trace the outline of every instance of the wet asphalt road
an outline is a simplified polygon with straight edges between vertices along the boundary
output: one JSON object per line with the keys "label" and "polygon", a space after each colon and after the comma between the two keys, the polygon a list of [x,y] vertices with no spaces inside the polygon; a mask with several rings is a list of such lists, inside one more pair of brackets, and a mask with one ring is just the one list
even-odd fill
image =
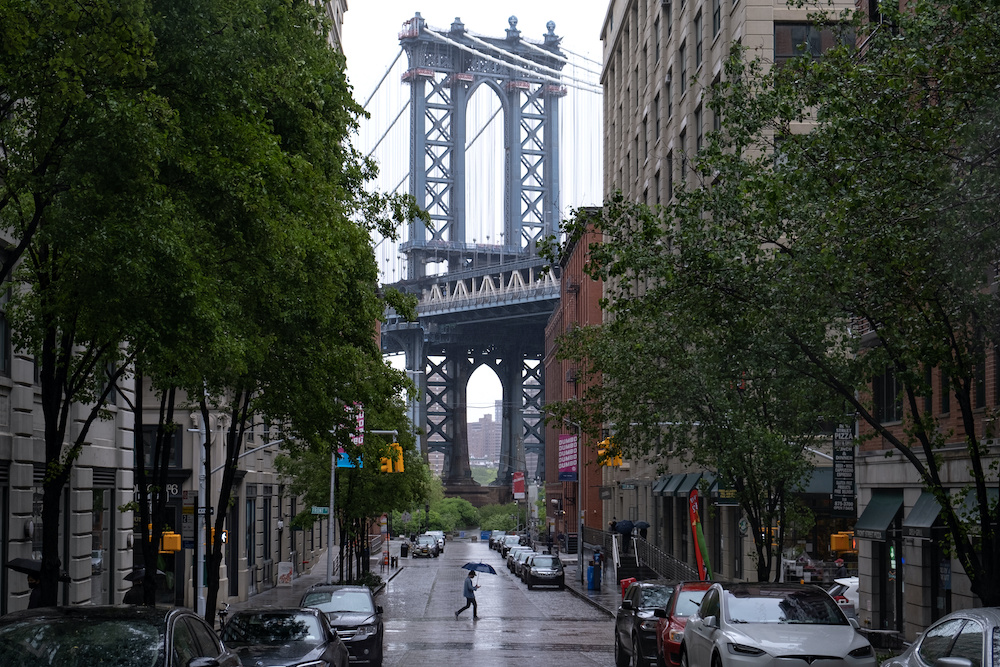
{"label": "wet asphalt road", "polygon": [[[546,667],[613,666],[613,618],[569,592],[547,587],[528,590],[507,568],[500,555],[481,542],[454,541],[447,544],[444,554],[435,559],[401,559],[402,566],[378,597],[385,611],[385,665],[416,667],[542,665]],[[498,575],[479,574],[477,597],[480,621],[473,621],[470,607],[457,621],[453,613],[466,603],[462,595],[463,583],[469,572],[460,567],[469,561],[490,563]]]}

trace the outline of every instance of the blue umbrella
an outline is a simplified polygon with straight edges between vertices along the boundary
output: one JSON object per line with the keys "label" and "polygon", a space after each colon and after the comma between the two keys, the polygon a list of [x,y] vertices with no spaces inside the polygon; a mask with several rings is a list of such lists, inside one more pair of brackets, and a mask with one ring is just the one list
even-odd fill
{"label": "blue umbrella", "polygon": [[627,536],[631,534],[634,526],[633,522],[629,520],[625,520],[621,521],[618,521],[615,526],[615,531],[623,535]]}
{"label": "blue umbrella", "polygon": [[493,574],[497,574],[494,568],[488,564],[480,562],[476,563],[468,562],[461,567],[465,569],[476,572],[483,572]]}

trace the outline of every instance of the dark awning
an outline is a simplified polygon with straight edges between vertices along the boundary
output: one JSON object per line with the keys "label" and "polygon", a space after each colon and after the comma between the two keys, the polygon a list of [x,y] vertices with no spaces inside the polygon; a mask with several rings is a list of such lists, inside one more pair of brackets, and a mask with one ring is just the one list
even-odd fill
{"label": "dark awning", "polygon": [[903,534],[907,537],[932,538],[931,529],[938,517],[941,507],[933,493],[926,491],[922,492],[914,506],[903,520]]}
{"label": "dark awning", "polygon": [[666,487],[670,480],[672,476],[670,474],[665,476],[661,476],[655,483],[652,489],[652,496],[661,496],[664,488]]}
{"label": "dark awning", "polygon": [[830,496],[833,492],[833,467],[814,467],[808,480],[800,493]]}
{"label": "dark awning", "polygon": [[677,487],[686,478],[686,474],[674,474],[661,491],[661,495],[668,497],[672,497]]}
{"label": "dark awning", "polygon": [[871,499],[856,523],[854,531],[857,538],[869,539],[883,541],[887,539],[889,527],[902,507],[903,501],[902,490],[894,489],[892,490],[875,490]]}
{"label": "dark awning", "polygon": [[694,489],[701,477],[701,473],[687,473],[682,481],[675,490],[674,495],[677,497],[688,497],[692,489]]}

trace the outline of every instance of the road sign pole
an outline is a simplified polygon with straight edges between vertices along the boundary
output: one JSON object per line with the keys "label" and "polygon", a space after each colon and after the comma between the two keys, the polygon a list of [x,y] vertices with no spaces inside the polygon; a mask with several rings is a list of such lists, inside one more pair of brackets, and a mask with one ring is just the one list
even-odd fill
{"label": "road sign pole", "polygon": [[335,473],[337,465],[338,449],[336,442],[332,443],[331,464],[330,488],[329,499],[328,532],[327,551],[327,584],[333,584],[333,561],[335,501]]}

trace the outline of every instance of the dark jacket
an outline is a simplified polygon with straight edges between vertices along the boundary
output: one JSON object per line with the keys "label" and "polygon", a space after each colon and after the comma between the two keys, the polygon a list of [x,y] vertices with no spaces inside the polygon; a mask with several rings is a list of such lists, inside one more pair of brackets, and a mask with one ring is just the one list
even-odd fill
{"label": "dark jacket", "polygon": [[475,599],[475,587],[473,583],[472,577],[468,577],[465,581],[463,595],[467,599]]}

